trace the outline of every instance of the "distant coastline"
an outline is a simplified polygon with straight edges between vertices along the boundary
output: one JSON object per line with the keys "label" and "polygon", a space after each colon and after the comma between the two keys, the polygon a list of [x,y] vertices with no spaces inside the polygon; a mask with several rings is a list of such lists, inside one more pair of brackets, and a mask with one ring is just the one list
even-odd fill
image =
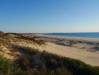
{"label": "distant coastline", "polygon": [[77,33],[46,33],[43,35],[49,35],[53,36],[51,35],[56,36],[60,36],[66,38],[98,38],[99,40],[99,32],[85,32],[87,33],[83,32],[79,32]]}

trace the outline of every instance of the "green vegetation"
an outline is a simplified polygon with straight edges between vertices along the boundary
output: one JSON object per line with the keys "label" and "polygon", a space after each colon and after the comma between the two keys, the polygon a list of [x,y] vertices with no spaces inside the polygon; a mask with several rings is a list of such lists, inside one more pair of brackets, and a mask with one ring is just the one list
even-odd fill
{"label": "green vegetation", "polygon": [[22,53],[22,57],[21,55],[17,60],[13,61],[13,62],[6,59],[1,56],[0,57],[0,75],[99,75],[99,67],[93,67],[82,62],[81,61],[68,58],[60,57],[56,55],[48,53],[44,51],[42,52],[37,51],[39,50],[34,50],[30,48],[24,47],[15,46],[15,48],[21,52]]}

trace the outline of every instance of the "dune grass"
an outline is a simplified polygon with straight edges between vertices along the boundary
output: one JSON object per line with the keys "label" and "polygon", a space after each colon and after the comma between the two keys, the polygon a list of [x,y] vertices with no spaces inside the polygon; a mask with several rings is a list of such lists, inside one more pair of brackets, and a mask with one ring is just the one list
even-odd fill
{"label": "dune grass", "polygon": [[[45,52],[46,51],[40,52],[37,50],[26,47],[16,47],[17,49],[23,53],[23,55],[18,58],[18,59],[13,62],[10,61],[6,59],[1,56],[0,57],[0,75],[99,75],[99,67],[93,67],[78,60],[68,58],[62,57],[52,54]],[[35,57],[38,61],[37,63],[33,58]]]}

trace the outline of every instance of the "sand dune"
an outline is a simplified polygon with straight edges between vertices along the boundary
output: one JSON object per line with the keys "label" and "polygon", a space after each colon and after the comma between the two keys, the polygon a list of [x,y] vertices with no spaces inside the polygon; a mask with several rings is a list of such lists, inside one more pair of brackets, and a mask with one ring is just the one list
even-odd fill
{"label": "sand dune", "polygon": [[40,49],[40,50],[44,50],[51,53],[56,54],[61,56],[68,57],[81,60],[82,61],[88,64],[95,66],[99,66],[99,52],[98,51],[94,52],[88,51],[83,49],[79,49],[74,47],[65,46],[57,45],[53,43],[47,43],[47,45],[41,48]]}
{"label": "sand dune", "polygon": [[50,53],[55,54],[60,56],[72,58],[80,60],[88,64],[95,66],[99,66],[99,51],[90,51],[86,50],[86,49],[87,48],[83,49],[77,47],[69,46],[58,45],[54,43],[48,42],[46,42],[46,45],[40,46],[36,46],[31,43],[30,44],[26,44],[23,42],[24,43],[20,42],[20,45],[18,42],[17,45],[33,48],[36,48],[41,51],[45,51]]}
{"label": "sand dune", "polygon": [[[1,37],[1,43],[2,41],[0,48],[1,47],[1,48],[4,52],[1,51],[1,53],[5,54],[4,56],[10,59],[13,59],[15,55],[21,55],[17,52],[14,52],[14,53],[10,51],[9,53],[10,48],[9,50],[8,46],[7,49],[5,48],[6,46],[13,45],[11,44],[15,45],[27,47],[36,48],[41,51],[45,51],[44,50],[50,53],[51,53],[61,56],[72,58],[80,60],[88,64],[95,66],[99,66],[99,51],[98,51],[99,49],[97,50],[91,48],[93,47],[97,47],[98,49],[99,47],[98,43],[97,45],[92,45],[87,43],[94,43],[95,41],[93,40],[94,42],[90,41],[92,42],[89,42],[89,39],[88,42],[86,38],[86,41],[81,40],[79,41],[83,41],[79,43],[78,40],[73,39],[76,41],[76,44],[74,44],[71,46],[66,46],[57,44],[56,42],[63,42],[63,43],[67,41],[65,41],[61,38],[62,39],[56,38],[58,39],[54,38],[53,39],[49,37],[50,38],[46,38],[38,36],[40,38],[36,38],[42,40],[47,41],[46,44],[42,45],[42,46],[34,44],[33,40],[29,39],[31,38],[26,37],[21,38],[22,36],[19,38],[14,37],[11,35],[10,35],[11,37],[10,37],[6,35],[6,37],[10,38],[8,39]],[[4,44],[6,44],[6,45],[4,45],[4,50],[1,46],[3,45]],[[73,43],[75,42],[69,40],[70,42],[68,43]],[[30,37],[32,38],[34,37]],[[9,55],[10,54],[12,55]]]}

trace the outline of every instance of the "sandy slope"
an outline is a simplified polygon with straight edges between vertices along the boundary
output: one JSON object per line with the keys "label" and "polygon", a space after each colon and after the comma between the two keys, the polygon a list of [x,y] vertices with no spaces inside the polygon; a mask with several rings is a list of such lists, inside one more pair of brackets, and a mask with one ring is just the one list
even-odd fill
{"label": "sandy slope", "polygon": [[53,43],[47,42],[46,41],[46,45],[40,46],[36,46],[32,44],[27,44],[26,42],[26,45],[23,41],[23,44],[21,41],[19,45],[19,43],[16,45],[25,46],[25,47],[28,46],[26,47],[36,48],[41,51],[46,51],[50,53],[56,54],[62,56],[71,58],[78,59],[88,64],[95,66],[99,66],[99,51],[94,52],[90,51],[88,51],[85,49],[81,49],[77,47],[67,46],[57,45]]}
{"label": "sandy slope", "polygon": [[99,66],[99,52],[97,51],[98,52],[93,52],[87,51],[83,49],[79,49],[74,47],[65,46],[57,45],[53,43],[47,43],[47,45],[41,48],[40,49],[40,50],[44,50],[51,53],[57,54],[62,56],[67,57],[78,59],[88,64],[95,66]]}

